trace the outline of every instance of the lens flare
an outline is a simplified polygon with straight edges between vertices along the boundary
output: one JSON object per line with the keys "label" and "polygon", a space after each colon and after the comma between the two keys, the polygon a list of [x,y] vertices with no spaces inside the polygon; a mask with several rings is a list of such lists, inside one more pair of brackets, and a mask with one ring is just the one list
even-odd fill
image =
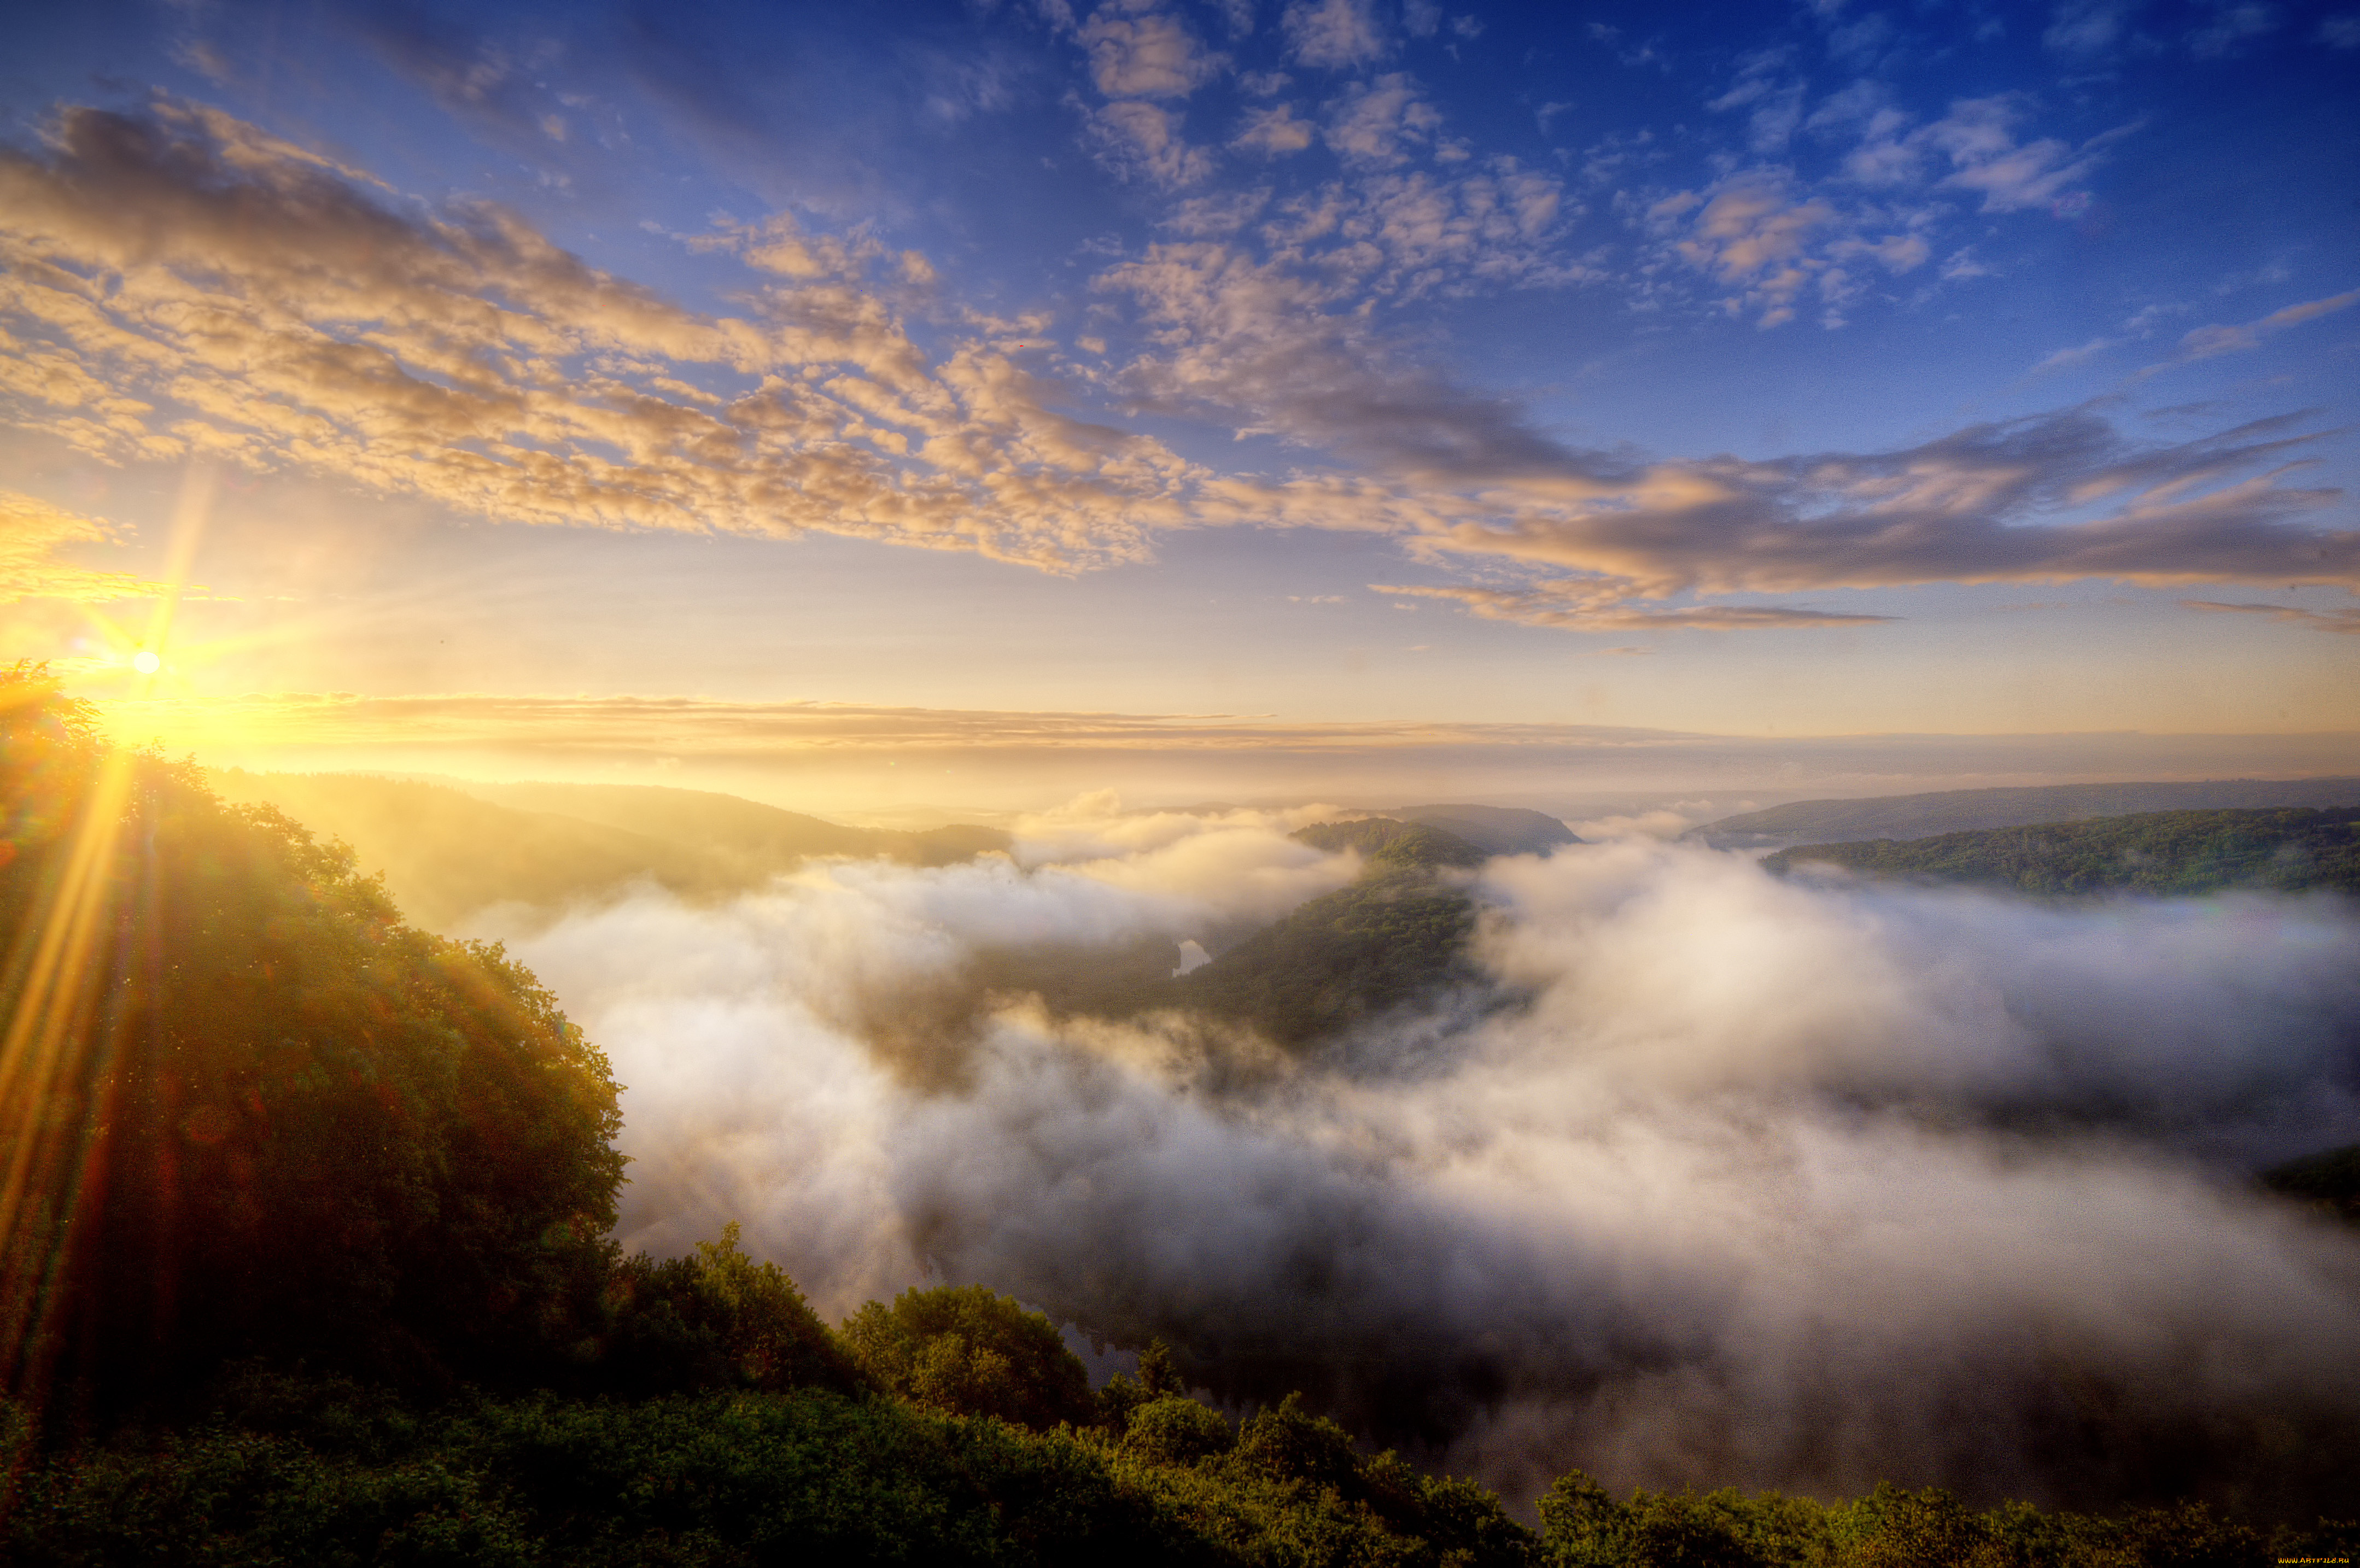
{"label": "lens flare", "polygon": [[136,671],[143,675],[151,675],[157,672],[161,665],[161,659],[155,651],[148,649],[142,649],[133,657],[131,663]]}

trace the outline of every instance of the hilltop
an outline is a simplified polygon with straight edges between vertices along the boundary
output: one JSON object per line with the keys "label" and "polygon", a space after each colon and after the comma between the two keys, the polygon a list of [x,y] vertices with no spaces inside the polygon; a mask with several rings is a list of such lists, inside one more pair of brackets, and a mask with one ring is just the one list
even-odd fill
{"label": "hilltop", "polygon": [[1546,854],[1558,846],[1583,843],[1559,819],[1536,811],[1471,804],[1443,804],[1393,808],[1384,814],[1395,820],[1442,829],[1491,855]]}

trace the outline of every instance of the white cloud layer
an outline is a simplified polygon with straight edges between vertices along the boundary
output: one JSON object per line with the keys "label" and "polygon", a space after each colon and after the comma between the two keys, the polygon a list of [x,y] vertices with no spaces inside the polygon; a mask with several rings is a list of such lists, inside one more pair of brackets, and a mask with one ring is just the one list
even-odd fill
{"label": "white cloud layer", "polygon": [[[1750,861],[1641,838],[1492,865],[1485,959],[1529,1007],[1493,1013],[1452,1010],[1369,1029],[1333,1052],[1295,1063],[1171,1025],[1055,1024],[1020,1002],[923,1037],[915,1048],[878,999],[934,995],[989,945],[1031,940],[1113,943],[1250,910],[1264,917],[1319,887],[1335,865],[1277,836],[1288,822],[1238,814],[1134,822],[1085,801],[1027,832],[1043,868],[825,866],[722,910],[693,911],[650,897],[581,914],[525,938],[518,950],[615,1059],[635,1162],[625,1221],[633,1242],[675,1251],[727,1219],[746,1222],[749,1244],[781,1259],[826,1311],[925,1275],[985,1281],[1126,1344],[1160,1333],[1218,1387],[1271,1398],[1291,1385],[1457,1467],[1474,1467],[1516,1498],[1579,1462],[1620,1485],[1737,1482],[1840,1495],[1885,1478],[1945,1483],[1980,1497],[2119,1498],[2153,1475],[2143,1454],[2186,1454],[2214,1485],[2256,1486],[2290,1499],[2332,1488],[2360,1408],[2360,1247],[2247,1192],[2234,1173],[2349,1133],[2360,1064],[2360,935],[2348,911],[2327,902],[2076,908],[1768,879]],[[906,1063],[876,1042],[956,1054],[956,1086],[912,1087]]]}

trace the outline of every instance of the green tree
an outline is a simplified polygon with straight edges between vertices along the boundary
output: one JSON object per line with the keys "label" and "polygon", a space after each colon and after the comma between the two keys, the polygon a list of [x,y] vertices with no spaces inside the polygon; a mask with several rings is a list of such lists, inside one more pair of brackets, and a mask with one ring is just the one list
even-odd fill
{"label": "green tree", "polygon": [[989,1416],[1043,1431],[1062,1421],[1090,1425],[1098,1414],[1085,1368],[1047,1318],[979,1285],[905,1290],[890,1305],[869,1301],[842,1325],[844,1337],[863,1368],[889,1390],[914,1403],[962,1414]]}
{"label": "green tree", "polygon": [[694,1257],[659,1261],[641,1254],[620,1262],[606,1287],[605,1331],[580,1346],[580,1359],[597,1364],[592,1385],[648,1393],[690,1388],[749,1388],[775,1391],[792,1388],[822,1388],[850,1393],[868,1386],[847,1348],[811,1309],[791,1278],[775,1264],[752,1260],[740,1247],[740,1226],[727,1223],[718,1241],[698,1243]]}

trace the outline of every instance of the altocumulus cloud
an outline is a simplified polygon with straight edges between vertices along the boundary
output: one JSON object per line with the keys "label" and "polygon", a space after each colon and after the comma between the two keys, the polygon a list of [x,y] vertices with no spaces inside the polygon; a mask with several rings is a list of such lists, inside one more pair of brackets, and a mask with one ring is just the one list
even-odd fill
{"label": "altocumulus cloud", "polygon": [[1177,500],[1189,468],[1159,444],[1053,413],[987,329],[931,361],[912,340],[861,249],[798,244],[781,224],[743,236],[744,259],[762,278],[748,317],[703,317],[583,264],[501,208],[461,204],[431,212],[215,111],[162,101],[137,116],[78,107],[61,113],[44,155],[0,155],[5,390],[27,421],[104,455],[159,458],[215,452],[263,466],[291,462],[490,516],[525,521],[788,533],[817,529],[990,553],[1047,565],[1140,554],[1150,528],[1185,520]]}
{"label": "altocumulus cloud", "polygon": [[[1502,563],[1526,576],[1510,587],[1428,584],[1479,615],[1571,628],[1860,625],[1862,617],[1803,606],[1665,604],[1672,596],[2103,576],[2145,583],[2355,582],[2360,537],[2313,526],[2339,493],[2295,483],[2308,436],[2282,419],[2169,445],[2137,443],[2086,408],[1972,427],[1893,452],[1660,460],[1571,448],[1534,426],[1521,406],[1411,360],[1371,321],[1369,304],[1467,288],[1570,286],[1590,276],[1561,255],[1572,208],[1557,179],[1502,158],[1406,170],[1382,162],[1271,205],[1253,239],[1153,245],[1096,279],[1100,299],[1126,301],[1145,335],[1128,363],[1060,366],[1062,387],[1030,373],[1013,348],[1049,331],[1046,316],[988,317],[943,300],[926,259],[861,235],[808,234],[784,216],[694,237],[747,268],[739,314],[703,314],[581,262],[508,210],[462,200],[432,206],[211,109],[162,99],[136,114],[67,107],[36,149],[0,150],[0,395],[16,421],[115,461],[220,455],[257,467],[299,466],[506,520],[584,526],[830,533],[989,554],[1059,572],[1147,555],[1161,531],[1217,524],[1390,533],[1429,565]],[[1193,158],[1163,104],[1218,67],[1192,42],[1142,17],[1096,39],[1137,157]],[[1058,406],[1083,394],[1274,438],[1303,463],[1282,473],[1218,472],[1118,421]],[[1388,78],[1393,131],[1432,132],[1407,79]],[[1341,27],[1358,8],[1317,6],[1301,25]],[[937,343],[912,334],[918,314],[948,327]]]}

